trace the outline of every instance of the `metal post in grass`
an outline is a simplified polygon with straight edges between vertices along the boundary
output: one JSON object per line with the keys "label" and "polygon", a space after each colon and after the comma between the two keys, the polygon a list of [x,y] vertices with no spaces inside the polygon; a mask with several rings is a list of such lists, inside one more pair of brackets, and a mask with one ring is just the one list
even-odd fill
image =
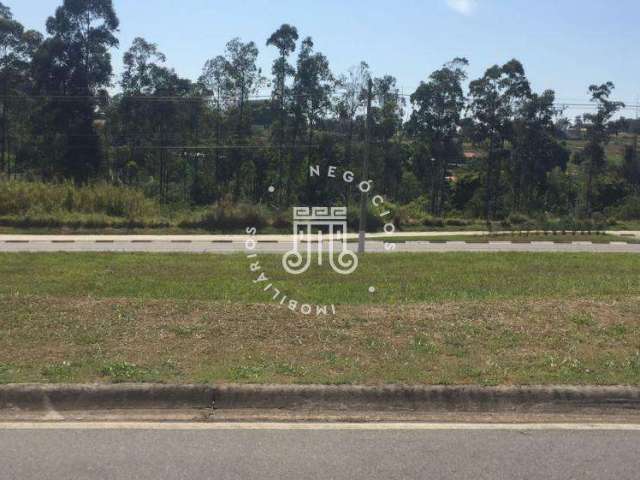
{"label": "metal post in grass", "polygon": [[[363,162],[362,178],[363,182],[368,180],[368,171],[371,152],[370,138],[371,116],[372,91],[373,83],[370,77],[368,81],[367,92],[366,123],[365,132],[366,138],[365,143],[366,151]],[[361,191],[360,215],[359,223],[358,254],[362,254],[365,252],[366,238],[366,221],[367,213],[368,193],[364,191]]]}

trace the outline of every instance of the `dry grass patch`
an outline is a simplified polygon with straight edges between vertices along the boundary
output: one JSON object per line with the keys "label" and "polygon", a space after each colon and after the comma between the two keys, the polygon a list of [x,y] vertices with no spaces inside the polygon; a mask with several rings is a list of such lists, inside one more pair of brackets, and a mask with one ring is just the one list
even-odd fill
{"label": "dry grass patch", "polygon": [[115,382],[119,381],[297,383],[549,384],[640,384],[640,297],[592,300],[506,300],[387,306],[342,306],[337,316],[309,317],[293,314],[274,305],[217,303],[201,301],[75,298],[11,295],[0,295],[0,382]]}

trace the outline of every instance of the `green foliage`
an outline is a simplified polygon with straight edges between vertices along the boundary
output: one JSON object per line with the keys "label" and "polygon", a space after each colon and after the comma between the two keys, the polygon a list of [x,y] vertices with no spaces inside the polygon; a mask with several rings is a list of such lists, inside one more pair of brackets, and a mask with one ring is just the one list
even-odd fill
{"label": "green foliage", "polygon": [[70,382],[73,377],[73,367],[70,362],[64,361],[65,362],[50,364],[44,367],[41,372],[42,376],[46,378],[50,382],[58,383],[65,382]]}
{"label": "green foliage", "polygon": [[569,318],[569,320],[578,326],[592,326],[596,323],[593,317],[590,313],[573,313]]}
{"label": "green foliage", "polygon": [[121,361],[119,362],[110,362],[104,365],[100,372],[104,376],[109,377],[110,381],[114,383],[118,383],[132,381],[141,381],[146,377],[147,373],[146,369],[140,368],[135,364],[125,361]]}
{"label": "green foliage", "polygon": [[69,182],[56,184],[52,183],[17,181],[0,182],[0,216],[12,215],[24,217],[35,216],[42,218],[50,217],[54,218],[58,212],[63,214],[70,213],[92,214],[123,218],[133,220],[157,215],[159,211],[159,205],[139,191],[128,187],[120,187],[103,183],[92,184],[78,187]]}
{"label": "green foliage", "polygon": [[[410,97],[411,111],[395,77],[386,73],[374,79],[366,62],[361,62],[343,75],[332,72],[328,58],[317,49],[312,37],[302,35],[294,25],[284,24],[260,43],[232,38],[222,53],[207,60],[197,81],[179,76],[156,44],[137,36],[123,55],[119,91],[111,95],[113,71],[111,52],[118,44],[119,21],[111,0],[64,0],[46,22],[47,36],[25,29],[6,6],[1,12],[0,75],[4,95],[0,102],[0,178],[58,181],[59,194],[32,191],[18,199],[1,197],[0,216],[10,225],[122,225],[159,224],[158,211],[214,205],[205,212],[187,212],[179,224],[209,229],[238,229],[246,220],[279,228],[290,227],[290,218],[251,205],[269,204],[272,209],[285,211],[293,205],[357,205],[359,195],[354,183],[346,186],[338,177],[308,180],[309,166],[316,164],[352,172],[357,183],[366,157],[369,161],[368,174],[377,193],[393,204],[393,220],[397,227],[442,226],[463,227],[467,217],[524,226],[509,215],[518,212],[532,218],[607,215],[637,218],[631,197],[640,195],[640,166],[634,133],[638,122],[613,119],[622,105],[609,99],[615,86],[609,82],[588,89],[596,110],[573,122],[582,138],[569,138],[570,121],[556,118],[554,91],[532,92],[524,67],[517,59],[489,67],[480,78],[471,81],[465,93],[467,59],[458,57],[427,75]],[[277,54],[271,69],[271,99],[256,96],[267,81],[260,68],[258,44],[265,44]],[[627,131],[613,149],[607,149],[614,132]],[[380,229],[381,220],[369,212],[371,229]],[[372,84],[371,106],[362,93]],[[131,192],[105,184],[131,185]],[[65,180],[84,186],[74,190]],[[144,191],[151,201],[132,191]],[[349,212],[352,228],[357,215]]]}
{"label": "green foliage", "polygon": [[531,223],[531,220],[525,215],[518,213],[511,213],[508,218],[508,224],[518,226],[522,226]]}
{"label": "green foliage", "polygon": [[443,218],[437,217],[433,217],[429,215],[428,215],[424,217],[422,222],[424,226],[431,227],[443,227],[445,226],[445,222]]}
{"label": "green foliage", "polygon": [[[63,152],[52,158],[53,164],[41,166],[51,176],[61,174],[67,178],[84,181],[99,175],[102,159],[102,151],[95,121],[96,101],[92,96],[97,96],[98,91],[109,86],[112,74],[110,49],[118,46],[118,40],[115,36],[119,23],[111,0],[97,0],[87,1],[66,0],[46,22],[48,36],[33,54],[32,69],[36,92],[45,96],[35,117],[46,122],[45,138],[40,148]],[[60,96],[74,96],[72,101],[67,102],[56,99]]]}
{"label": "green foliage", "polygon": [[201,228],[213,231],[239,231],[249,227],[254,227],[258,229],[264,228],[268,223],[270,216],[269,210],[263,206],[244,203],[235,204],[228,201],[222,201],[208,208],[206,212],[198,219],[194,220],[186,220],[182,222],[180,226],[188,228]]}
{"label": "green foliage", "polygon": [[640,220],[640,196],[634,195],[626,198],[623,203],[619,207],[612,210],[617,218],[625,220]]}
{"label": "green foliage", "polygon": [[[382,227],[384,226],[385,222],[377,210],[370,206],[367,209],[367,231],[381,231]],[[355,208],[350,208],[347,213],[347,222],[350,229],[358,231],[359,227],[359,222],[360,214],[359,210]]]}

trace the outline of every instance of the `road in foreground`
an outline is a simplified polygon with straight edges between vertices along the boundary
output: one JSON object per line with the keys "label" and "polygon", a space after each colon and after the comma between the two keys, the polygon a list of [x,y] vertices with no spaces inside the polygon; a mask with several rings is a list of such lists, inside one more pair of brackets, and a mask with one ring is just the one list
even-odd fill
{"label": "road in foreground", "polygon": [[342,479],[527,479],[636,480],[640,466],[640,426],[613,426],[592,428],[586,425],[526,426],[459,425],[293,424],[168,424],[106,425],[59,424],[42,427],[37,424],[0,425],[0,477],[9,479],[154,479],[308,479],[323,478]]}

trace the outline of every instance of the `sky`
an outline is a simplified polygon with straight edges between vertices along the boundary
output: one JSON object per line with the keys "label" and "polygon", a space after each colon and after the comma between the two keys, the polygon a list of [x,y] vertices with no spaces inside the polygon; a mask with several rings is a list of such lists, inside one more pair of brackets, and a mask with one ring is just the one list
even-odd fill
{"label": "sky", "polygon": [[[271,63],[276,53],[274,48],[265,46],[266,38],[283,23],[295,25],[302,37],[312,36],[316,49],[328,57],[334,74],[343,73],[364,59],[369,65],[374,75],[392,74],[405,93],[411,93],[430,73],[454,57],[464,56],[470,60],[469,78],[478,78],[490,66],[516,58],[522,62],[535,90],[554,89],[560,102],[588,101],[587,89],[590,84],[614,81],[616,99],[638,104],[640,93],[640,23],[640,1],[636,0],[346,0],[113,0],[120,23],[120,48],[113,52],[115,72],[120,73],[122,54],[138,35],[156,44],[167,57],[167,64],[183,76],[196,80],[206,59],[224,53],[225,43],[234,37],[255,41],[260,50],[259,63],[265,74],[270,75]],[[2,0],[25,26],[43,31],[47,16],[51,15],[62,0]],[[634,109],[625,113],[632,117]]]}

